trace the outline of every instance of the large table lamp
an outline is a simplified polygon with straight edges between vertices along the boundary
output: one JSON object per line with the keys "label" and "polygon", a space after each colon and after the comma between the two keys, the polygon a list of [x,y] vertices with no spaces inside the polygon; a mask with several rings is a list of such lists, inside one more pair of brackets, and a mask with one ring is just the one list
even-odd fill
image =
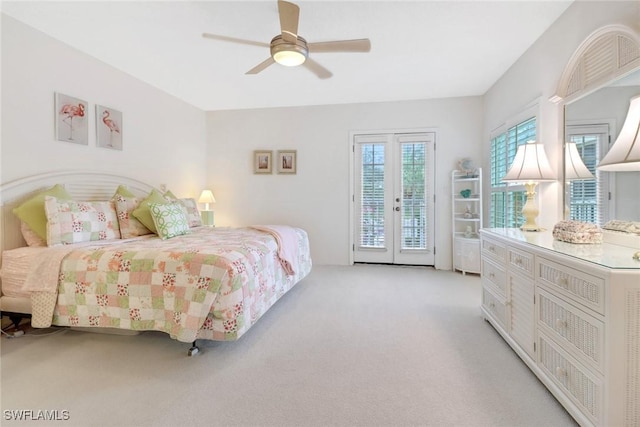
{"label": "large table lamp", "polygon": [[519,146],[512,164],[509,170],[502,180],[506,182],[521,183],[525,184],[527,199],[522,211],[526,222],[519,228],[524,231],[540,231],[541,229],[536,223],[536,219],[539,213],[535,200],[535,188],[539,182],[552,181],[556,179],[547,159],[543,145],[534,141],[528,141],[527,143]]}
{"label": "large table lamp", "polygon": [[216,202],[215,198],[211,190],[203,190],[198,200],[198,204],[199,203],[205,204],[205,209],[201,211],[201,216],[203,225],[208,226],[214,226],[214,212],[209,209],[209,204]]}
{"label": "large table lamp", "polygon": [[640,171],[640,95],[633,97],[630,101],[630,106],[624,123],[620,133],[613,145],[598,165],[597,169],[608,172]]}

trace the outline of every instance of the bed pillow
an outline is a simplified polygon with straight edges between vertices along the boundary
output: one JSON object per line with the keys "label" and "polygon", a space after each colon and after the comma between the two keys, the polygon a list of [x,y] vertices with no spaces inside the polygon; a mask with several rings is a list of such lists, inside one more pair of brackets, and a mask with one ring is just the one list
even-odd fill
{"label": "bed pillow", "polygon": [[46,241],[37,234],[24,222],[20,220],[21,232],[23,237],[25,241],[29,247],[47,247]]}
{"label": "bed pillow", "polygon": [[42,239],[47,239],[47,219],[44,206],[46,196],[52,196],[61,199],[72,199],[71,195],[59,183],[53,187],[37,194],[13,210],[13,213]]}
{"label": "bed pillow", "polygon": [[195,199],[191,198],[185,198],[177,200],[182,204],[186,211],[187,219],[189,227],[197,227],[202,226],[202,221]]}
{"label": "bed pillow", "polygon": [[135,198],[136,197],[127,187],[123,185],[119,185],[112,199],[116,199],[114,198],[119,195],[125,197],[131,198]]}
{"label": "bed pillow", "polygon": [[141,201],[139,205],[132,213],[135,218],[139,221],[146,227],[154,233],[157,234],[157,231],[153,219],[149,210],[149,203],[165,204],[170,203],[167,199],[165,199],[161,193],[154,189],[147,197]]}
{"label": "bed pillow", "polygon": [[164,193],[164,197],[169,200],[178,200],[178,198],[169,190],[168,190]]}
{"label": "bed pillow", "polygon": [[164,240],[181,235],[187,234],[189,231],[186,210],[180,202],[173,202],[169,203],[149,203],[149,210],[159,237]]}
{"label": "bed pillow", "polygon": [[133,197],[127,197],[117,194],[115,196],[115,203],[121,237],[125,239],[151,234],[153,232],[150,230],[133,216],[132,212],[139,206],[141,199]]}
{"label": "bed pillow", "polygon": [[45,210],[47,218],[47,246],[53,246],[91,241],[119,239],[120,235],[114,202],[80,202],[55,198],[50,196],[45,196]]}

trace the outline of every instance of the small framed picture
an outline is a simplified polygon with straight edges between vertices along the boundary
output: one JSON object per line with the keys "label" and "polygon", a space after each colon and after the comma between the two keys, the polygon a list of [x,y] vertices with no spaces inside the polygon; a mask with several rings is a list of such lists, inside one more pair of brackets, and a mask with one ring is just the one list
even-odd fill
{"label": "small framed picture", "polygon": [[79,144],[88,145],[88,105],[87,101],[59,93],[55,93],[55,131],[57,140]]}
{"label": "small framed picture", "polygon": [[120,111],[107,107],[99,105],[96,105],[96,143],[98,147],[112,149],[121,151],[123,149],[122,136],[122,114]]}
{"label": "small framed picture", "polygon": [[254,153],[254,174],[272,174],[272,151],[256,150]]}
{"label": "small framed picture", "polygon": [[279,150],[277,159],[278,163],[278,174],[296,174],[297,167],[296,150]]}

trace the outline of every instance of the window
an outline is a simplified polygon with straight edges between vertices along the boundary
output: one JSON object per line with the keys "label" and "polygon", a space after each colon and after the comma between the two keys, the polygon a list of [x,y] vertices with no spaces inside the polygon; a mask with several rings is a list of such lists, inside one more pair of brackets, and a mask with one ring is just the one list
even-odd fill
{"label": "window", "polygon": [[503,131],[499,131],[491,138],[490,157],[490,183],[491,187],[489,225],[496,228],[507,227],[518,227],[525,222],[521,212],[526,200],[526,193],[522,185],[514,185],[508,186],[501,180],[506,174],[515,156],[518,146],[524,144],[530,140],[536,140],[537,130],[536,116],[530,116],[525,120],[519,122]]}
{"label": "window", "polygon": [[607,221],[609,216],[608,207],[609,189],[608,174],[597,170],[596,166],[606,150],[609,139],[610,128],[608,124],[567,124],[567,140],[574,142],[583,162],[597,179],[569,181],[566,196],[567,213],[569,219],[597,224],[601,226]]}

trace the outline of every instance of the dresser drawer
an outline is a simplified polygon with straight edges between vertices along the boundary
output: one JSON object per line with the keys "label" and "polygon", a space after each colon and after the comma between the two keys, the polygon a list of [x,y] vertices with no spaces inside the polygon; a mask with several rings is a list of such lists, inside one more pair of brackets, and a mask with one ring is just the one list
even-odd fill
{"label": "dresser drawer", "polygon": [[598,371],[603,372],[604,356],[604,323],[569,304],[564,302],[542,289],[538,288],[538,326],[543,330],[564,348],[585,359]]}
{"label": "dresser drawer", "polygon": [[595,374],[580,364],[567,353],[560,348],[543,334],[539,333],[538,337],[539,349],[538,364],[542,370],[584,414],[591,421],[597,425],[602,425],[603,391],[603,385],[601,377]]}
{"label": "dresser drawer", "polygon": [[504,264],[506,260],[506,245],[495,240],[486,238],[482,238],[482,250],[484,254],[493,259],[497,261],[501,264]]}
{"label": "dresser drawer", "polygon": [[507,252],[507,261],[508,267],[510,271],[516,271],[528,277],[533,277],[534,271],[534,257],[531,253],[517,249],[512,247],[508,247]]}
{"label": "dresser drawer", "polygon": [[604,298],[604,279],[577,270],[566,266],[561,265],[538,256],[536,269],[538,275],[537,282],[549,288],[553,293],[557,293],[566,296],[579,303],[603,315],[605,303]]}
{"label": "dresser drawer", "polygon": [[494,288],[495,292],[502,296],[504,298],[506,298],[506,274],[504,268],[501,267],[485,258],[483,258],[482,263],[482,278],[485,284]]}
{"label": "dresser drawer", "polygon": [[503,299],[499,298],[487,289],[483,287],[483,293],[482,304],[486,311],[490,313],[493,319],[497,320],[502,327],[506,329],[506,324],[507,314],[506,305]]}

